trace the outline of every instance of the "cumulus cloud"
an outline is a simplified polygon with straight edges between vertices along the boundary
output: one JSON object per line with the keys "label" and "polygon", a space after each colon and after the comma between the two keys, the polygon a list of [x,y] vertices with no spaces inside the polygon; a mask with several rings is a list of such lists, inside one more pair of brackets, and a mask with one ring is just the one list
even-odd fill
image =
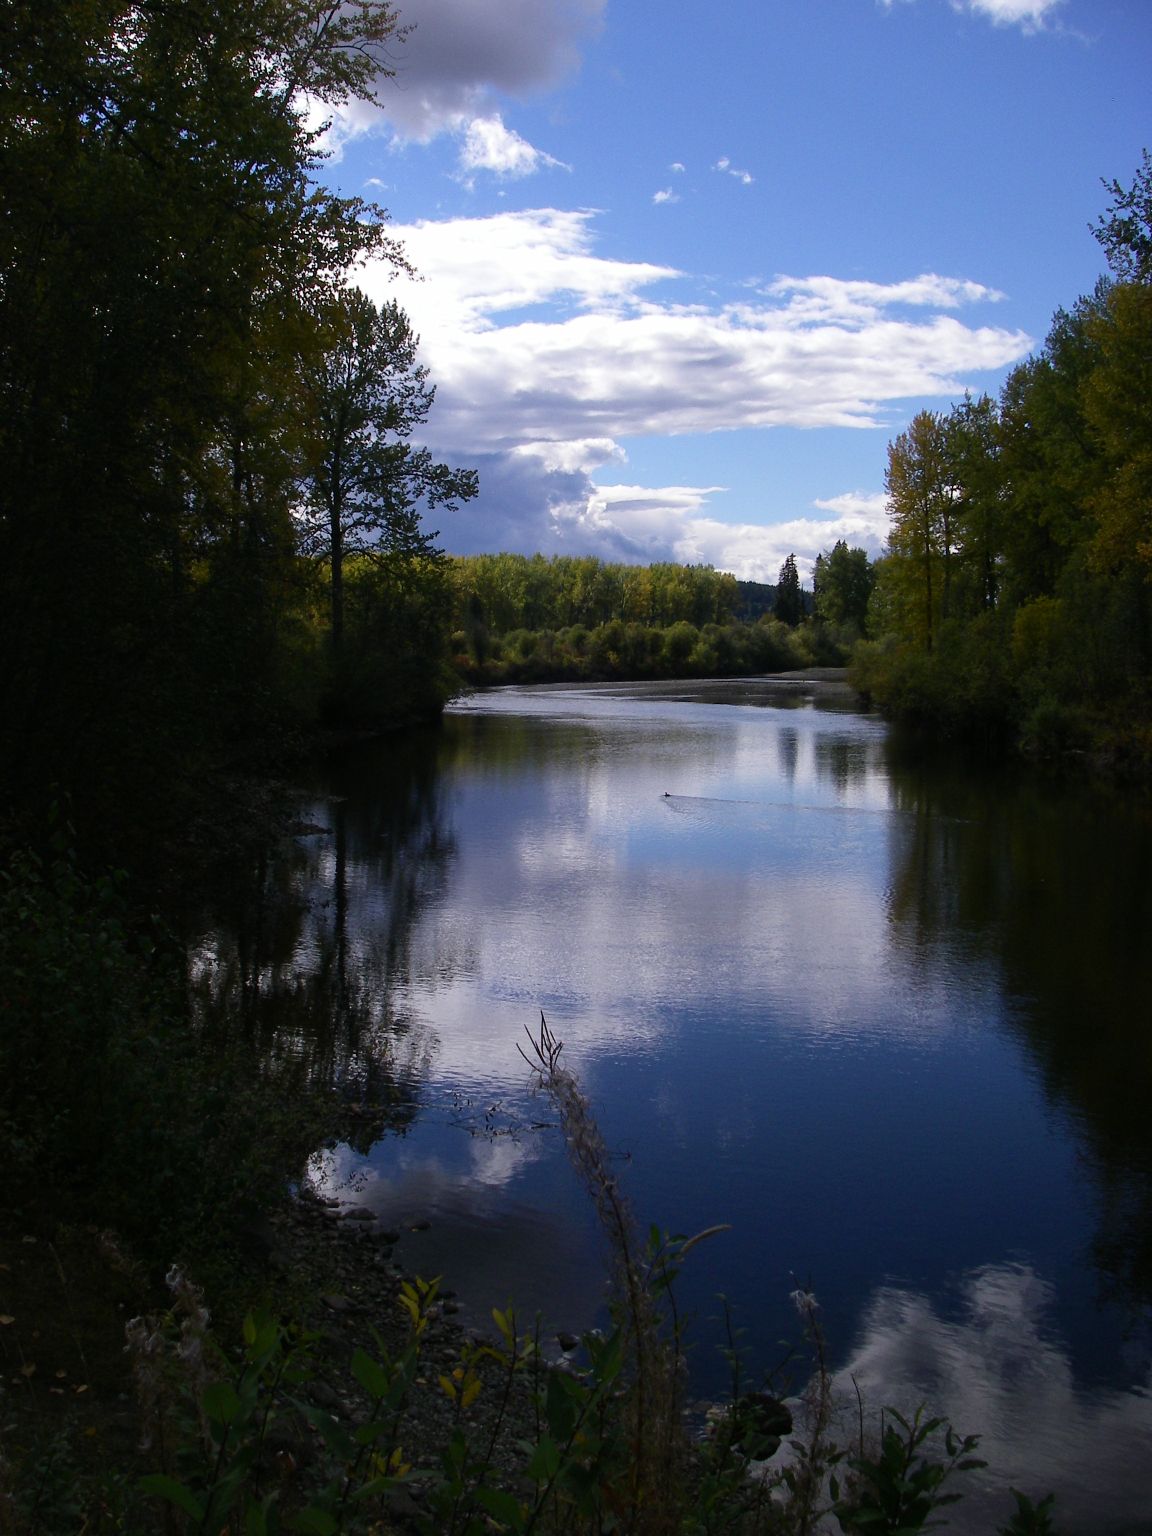
{"label": "cumulus cloud", "polygon": [[669,203],[674,203],[679,201],[679,194],[675,193],[670,187],[666,189],[658,190],[653,196],[652,202],[657,205]]}
{"label": "cumulus cloud", "polygon": [[513,130],[507,128],[499,114],[491,117],[474,119],[464,127],[460,159],[461,168],[467,174],[483,169],[501,177],[518,179],[532,174],[545,167],[564,168],[559,161],[535,148]]}
{"label": "cumulus cloud", "polygon": [[1032,340],[1021,332],[966,324],[950,310],[994,297],[982,285],[929,275],[890,285],[821,278],[783,279],[752,300],[706,305],[651,298],[648,292],[682,275],[669,268],[602,257],[592,249],[592,213],[544,209],[395,227],[424,282],[391,284],[387,273],[367,269],[360,281],[378,297],[394,292],[412,315],[438,387],[438,431],[472,452],[530,445],[770,427],[880,426],[886,423],[884,403],[916,396],[959,396],[973,373],[1004,367],[1026,354]]}
{"label": "cumulus cloud", "polygon": [[921,397],[956,398],[983,372],[1004,367],[1026,355],[1032,340],[1022,332],[967,322],[961,311],[1000,297],[981,283],[929,274],[890,284],[827,277],[783,277],[733,301],[684,302],[686,275],[668,267],[601,256],[595,249],[595,213],[538,209],[395,227],[423,281],[394,280],[386,268],[368,266],[357,279],[376,299],[395,296],[409,310],[438,391],[434,423],[438,452],[481,469],[482,500],[444,523],[444,542],[453,550],[508,548],[594,552],[609,558],[705,560],[744,575],[774,580],[782,557],[793,550],[805,571],[818,551],[843,537],[878,554],[886,527],[881,497],[834,495],[781,526],[766,545],[764,528],[734,526],[707,511],[719,487],[655,487],[597,484],[608,465],[624,463],[626,439],[778,427],[883,427],[892,424],[894,403]]}
{"label": "cumulus cloud", "polygon": [[710,512],[711,499],[724,493],[722,486],[641,486],[628,482],[599,484],[576,466],[553,466],[534,453],[505,453],[471,458],[480,475],[481,498],[455,514],[437,513],[443,545],[458,554],[497,550],[594,555],[604,560],[637,563],[668,561],[711,565],[743,579],[775,582],[786,555],[794,553],[802,580],[809,583],[816,555],[843,539],[852,547],[864,547],[873,558],[881,553],[889,530],[884,495],[852,492],[815,502],[802,513],[767,525],[725,522]]}
{"label": "cumulus cloud", "polygon": [[497,5],[488,0],[404,0],[401,19],[410,34],[393,44],[388,63],[395,77],[380,79],[378,107],[356,102],[327,114],[318,106],[312,120],[329,114],[333,124],[325,146],[336,153],[349,138],[368,132],[389,130],[402,139],[425,143],[444,132],[459,133],[471,123],[493,120],[503,98],[520,99],[553,87],[577,68],[583,47],[599,32],[607,0],[507,0]]}
{"label": "cumulus cloud", "polygon": [[977,283],[929,274],[923,274],[911,280],[890,284],[816,276],[800,279],[785,276],[777,277],[765,290],[768,296],[788,298],[791,314],[800,321],[834,320],[844,324],[865,323],[881,308],[903,306],[954,310],[966,304],[999,302],[1004,294]]}

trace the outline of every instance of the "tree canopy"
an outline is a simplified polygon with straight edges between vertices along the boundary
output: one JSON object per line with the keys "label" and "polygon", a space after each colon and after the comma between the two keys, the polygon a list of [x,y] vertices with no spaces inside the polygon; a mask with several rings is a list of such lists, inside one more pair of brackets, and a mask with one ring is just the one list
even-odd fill
{"label": "tree canopy", "polygon": [[1095,230],[1115,275],[1055,315],[1043,348],[1010,373],[998,399],[968,397],[945,415],[922,411],[890,445],[887,480],[891,528],[869,619],[894,645],[860,655],[858,675],[890,707],[957,727],[967,723],[1019,734],[1036,748],[1107,740],[1146,769],[1152,765],[1152,378],[1152,168],[1147,154],[1131,188],[1111,181],[1112,206]]}
{"label": "tree canopy", "polygon": [[[403,264],[381,208],[321,188],[315,105],[369,97],[392,72],[387,51],[402,29],[388,0],[258,0],[239,6],[218,0],[62,0],[51,6],[13,0],[0,39],[0,448],[6,468],[0,492],[0,708],[7,723],[0,755],[0,793],[34,798],[48,783],[99,799],[90,822],[109,812],[113,796],[158,806],[155,785],[187,780],[190,760],[208,751],[233,752],[277,718],[308,710],[310,576],[301,551],[303,487],[340,486],[340,531],[351,549],[366,543],[370,507],[390,545],[426,549],[419,507],[471,489],[468,477],[446,471],[409,440],[433,401],[406,319],[393,305],[372,315],[345,287],[353,265],[369,254]],[[359,358],[363,418],[346,439],[359,481],[336,477],[320,446],[332,429],[316,384],[341,348]]]}

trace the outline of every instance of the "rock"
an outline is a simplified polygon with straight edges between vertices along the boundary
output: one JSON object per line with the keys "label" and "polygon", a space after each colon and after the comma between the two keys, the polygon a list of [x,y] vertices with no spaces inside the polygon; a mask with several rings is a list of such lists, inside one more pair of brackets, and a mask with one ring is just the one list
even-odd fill
{"label": "rock", "polygon": [[376,1214],[366,1207],[358,1206],[347,1209],[342,1212],[342,1219],[348,1221],[373,1222],[377,1220]]}
{"label": "rock", "polygon": [[346,1312],[351,1309],[351,1304],[348,1298],[338,1293],[323,1294],[321,1298],[325,1305],[331,1310],[338,1313]]}
{"label": "rock", "polygon": [[347,1416],[347,1409],[345,1404],[338,1394],[325,1382],[318,1380],[311,1383],[309,1389],[309,1395],[316,1404],[326,1409],[335,1415],[341,1417]]}
{"label": "rock", "polygon": [[390,1521],[399,1525],[403,1528],[417,1529],[426,1517],[423,1509],[407,1488],[399,1487],[389,1490],[385,1496],[385,1501]]}
{"label": "rock", "polygon": [[779,1450],[783,1436],[792,1432],[793,1418],[790,1410],[782,1401],[768,1393],[756,1392],[747,1394],[737,1400],[731,1431],[731,1443],[744,1454],[758,1460],[767,1460]]}
{"label": "rock", "polygon": [[569,1354],[573,1352],[578,1348],[580,1341],[577,1336],[569,1332],[564,1331],[556,1334],[556,1340],[564,1354]]}

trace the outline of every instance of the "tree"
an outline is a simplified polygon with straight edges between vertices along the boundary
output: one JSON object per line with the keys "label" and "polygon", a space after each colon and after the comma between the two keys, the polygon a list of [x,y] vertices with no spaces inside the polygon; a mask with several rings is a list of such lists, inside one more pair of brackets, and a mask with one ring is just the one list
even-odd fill
{"label": "tree", "polygon": [[306,103],[372,96],[397,19],[386,1],[256,0],[240,6],[220,0],[57,0],[49,6],[14,0],[0,35],[0,455],[6,468],[0,486],[0,711],[12,749],[0,749],[0,787],[31,795],[51,779],[77,790],[80,778],[151,805],[145,781],[164,782],[215,736],[223,673],[252,698],[262,687],[246,663],[275,649],[245,641],[254,613],[272,620],[283,597],[284,552],[291,549],[290,493],[299,441],[295,360],[316,345],[314,316],[323,295],[337,292],[352,261],[369,251],[394,255],[381,211],[317,188],[318,138],[306,119]]}
{"label": "tree", "polygon": [[331,343],[305,375],[314,444],[302,515],[306,548],[329,564],[331,631],[334,652],[339,655],[344,635],[344,564],[348,554],[428,556],[436,535],[421,528],[421,504],[451,508],[477,494],[475,471],[453,470],[410,441],[413,431],[425,423],[435,397],[424,367],[416,362],[418,343],[406,314],[393,300],[377,308],[365,294],[352,288],[330,307],[327,318]]}
{"label": "tree", "polygon": [[892,524],[888,546],[894,559],[893,575],[903,572],[910,626],[925,648],[931,651],[940,622],[948,617],[951,603],[952,559],[955,548],[954,508],[958,497],[947,455],[947,443],[943,417],[925,410],[915,416],[906,431],[889,444],[885,481]]}
{"label": "tree", "polygon": [[1101,572],[1112,573],[1135,563],[1146,582],[1152,583],[1152,378],[1152,266],[1145,281],[1118,283],[1108,293],[1106,306],[1089,321],[1089,335],[1098,348],[1095,366],[1081,384],[1080,401],[1101,453],[1100,483],[1087,499],[1095,520],[1092,548],[1093,562]]}
{"label": "tree", "polygon": [[799,623],[803,613],[803,602],[801,594],[800,582],[794,555],[790,553],[781,566],[776,587],[774,614],[777,619],[791,627],[795,627]]}
{"label": "tree", "polygon": [[1006,499],[1005,475],[1000,458],[1000,427],[997,406],[986,394],[976,401],[968,394],[944,421],[945,453],[956,490],[955,525],[957,532],[962,582],[962,605],[965,615],[995,608],[1000,589]]}
{"label": "tree", "polygon": [[1116,179],[1102,183],[1111,192],[1113,201],[1108,211],[1093,228],[1094,235],[1105,251],[1109,265],[1116,277],[1124,282],[1152,283],[1152,156],[1144,148],[1141,165],[1130,188],[1124,188]]}
{"label": "tree", "polygon": [[1099,322],[1108,312],[1111,283],[1101,279],[1091,295],[1081,297],[1070,310],[1057,310],[1042,350],[1010,373],[1001,394],[998,435],[999,457],[1008,511],[1002,522],[1004,592],[1013,603],[1054,594],[1069,560],[1092,537],[1090,503],[1100,485],[1103,469],[1100,443],[1085,413],[1085,389],[1100,361]]}
{"label": "tree", "polygon": [[849,548],[845,540],[838,540],[830,553],[821,552],[816,559],[813,585],[815,614],[822,623],[838,626],[853,625],[861,636],[866,632],[868,607],[874,581],[873,570],[866,551],[861,548]]}

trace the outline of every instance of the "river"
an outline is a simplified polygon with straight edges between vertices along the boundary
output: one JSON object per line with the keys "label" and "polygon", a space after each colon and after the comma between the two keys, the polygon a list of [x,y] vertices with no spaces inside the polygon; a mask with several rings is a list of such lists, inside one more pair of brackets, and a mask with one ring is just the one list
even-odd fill
{"label": "river", "polygon": [[988,1472],[966,1474],[949,1529],[989,1532],[1012,1511],[1007,1484],[1037,1496],[1054,1489],[1061,1532],[1152,1532],[1152,822],[1123,795],[906,755],[882,721],[799,683],[743,682],[504,689],[459,702],[435,734],[363,745],[318,768],[302,799],[300,834],[262,870],[261,895],[202,933],[197,963],[257,1004],[282,1048],[304,1051],[366,1109],[363,1135],[314,1158],[313,1181],[403,1232],[398,1256],[417,1273],[442,1275],[477,1322],[508,1302],[576,1333],[602,1319],[604,1256],[593,1213],[520,1052],[544,1013],[589,1101],[639,1224],[684,1233],[729,1224],[688,1256],[677,1295],[693,1321],[692,1390],[701,1399],[724,1393],[724,1306],[741,1332],[748,1379],[770,1368],[800,1331],[790,1292],[813,1290],[836,1378],[855,1414],[855,1383],[869,1408],[930,1406],[981,1439]]}

